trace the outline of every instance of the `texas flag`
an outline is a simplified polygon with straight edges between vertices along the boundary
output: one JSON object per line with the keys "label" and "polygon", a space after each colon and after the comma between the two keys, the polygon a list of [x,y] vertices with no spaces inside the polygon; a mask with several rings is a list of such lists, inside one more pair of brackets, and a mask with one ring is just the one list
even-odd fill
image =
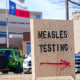
{"label": "texas flag", "polygon": [[17,0],[22,3],[26,0]]}
{"label": "texas flag", "polygon": [[17,4],[11,1],[9,1],[9,14],[12,15],[23,17],[28,18],[30,18],[30,12],[25,10],[19,9]]}

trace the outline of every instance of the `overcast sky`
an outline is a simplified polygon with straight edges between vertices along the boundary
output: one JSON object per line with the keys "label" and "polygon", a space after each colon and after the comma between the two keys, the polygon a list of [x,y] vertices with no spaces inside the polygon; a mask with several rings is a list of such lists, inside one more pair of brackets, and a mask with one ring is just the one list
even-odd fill
{"label": "overcast sky", "polygon": [[[65,16],[65,7],[63,8],[64,7],[58,4],[54,4],[56,5],[52,4],[49,0],[25,0],[25,2],[23,3],[21,3],[16,0],[11,0],[20,5],[28,8],[27,10],[32,11],[38,12],[42,12],[43,18],[44,19],[66,19]],[[6,0],[1,0],[0,4],[0,8],[3,9],[7,8],[6,7]],[[9,0],[7,0],[8,8],[9,6]],[[70,16],[71,18],[71,15]]]}

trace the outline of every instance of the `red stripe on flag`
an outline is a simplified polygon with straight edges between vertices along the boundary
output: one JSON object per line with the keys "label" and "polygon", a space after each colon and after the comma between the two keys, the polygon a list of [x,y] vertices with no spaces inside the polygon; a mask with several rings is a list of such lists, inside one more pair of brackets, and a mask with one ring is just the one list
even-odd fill
{"label": "red stripe on flag", "polygon": [[23,17],[30,18],[30,13],[31,12],[27,11],[16,9],[16,16],[17,16]]}

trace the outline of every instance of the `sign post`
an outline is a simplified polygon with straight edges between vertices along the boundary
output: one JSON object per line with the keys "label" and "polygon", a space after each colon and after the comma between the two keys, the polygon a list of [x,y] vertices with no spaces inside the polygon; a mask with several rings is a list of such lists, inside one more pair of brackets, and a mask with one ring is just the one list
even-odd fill
{"label": "sign post", "polygon": [[57,76],[55,77],[60,76],[73,76],[74,78],[75,74],[75,69],[74,64],[75,66],[74,57],[74,42],[73,23],[72,21],[60,20],[47,20],[33,19],[30,21],[31,35],[31,46],[32,62],[32,80],[37,80],[37,78],[42,77],[52,77]]}

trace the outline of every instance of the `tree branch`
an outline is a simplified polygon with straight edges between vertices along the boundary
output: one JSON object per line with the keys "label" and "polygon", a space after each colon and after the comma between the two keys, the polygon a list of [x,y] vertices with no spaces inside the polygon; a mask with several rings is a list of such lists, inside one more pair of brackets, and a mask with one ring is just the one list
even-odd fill
{"label": "tree branch", "polygon": [[76,5],[80,6],[80,4],[73,1],[69,0],[70,2]]}

